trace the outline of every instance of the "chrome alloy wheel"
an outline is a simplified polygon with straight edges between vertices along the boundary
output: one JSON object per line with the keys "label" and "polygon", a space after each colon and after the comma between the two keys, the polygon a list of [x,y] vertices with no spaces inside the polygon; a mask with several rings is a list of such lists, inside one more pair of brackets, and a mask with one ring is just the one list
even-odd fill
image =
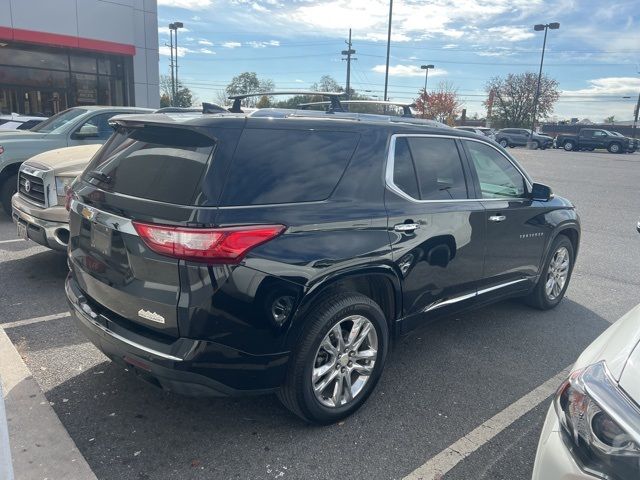
{"label": "chrome alloy wheel", "polygon": [[366,317],[359,315],[352,315],[341,320],[326,334],[319,347],[315,357],[312,372],[312,387],[317,400],[323,405],[329,407],[339,407],[351,402],[360,394],[372,374],[378,353],[378,339],[375,327]]}
{"label": "chrome alloy wheel", "polygon": [[570,256],[567,248],[563,246],[558,249],[554,254],[548,268],[546,284],[545,285],[545,292],[548,298],[553,301],[559,297],[568,279],[570,264]]}

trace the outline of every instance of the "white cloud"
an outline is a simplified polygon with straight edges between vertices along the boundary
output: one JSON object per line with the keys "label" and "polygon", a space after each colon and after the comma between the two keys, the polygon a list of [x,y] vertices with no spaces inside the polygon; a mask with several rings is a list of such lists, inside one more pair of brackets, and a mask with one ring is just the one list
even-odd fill
{"label": "white cloud", "polygon": [[207,54],[214,55],[217,53],[207,48],[202,48],[198,51],[201,53]]}
{"label": "white cloud", "polygon": [[487,29],[488,32],[498,35],[500,39],[505,41],[514,42],[525,40],[534,37],[535,35],[530,27],[518,26],[500,26],[498,27],[492,27]]}
{"label": "white cloud", "polygon": [[[160,45],[159,50],[159,54],[167,57],[171,55],[170,48],[169,46],[164,45]],[[177,52],[177,56],[180,57],[184,57],[187,53],[191,53],[194,51],[190,49],[185,47],[178,47]]]}
{"label": "white cloud", "polygon": [[206,46],[213,46],[213,43],[211,41],[204,39],[200,39],[198,42],[198,44]]}
{"label": "white cloud", "polygon": [[253,10],[254,10],[260,13],[270,13],[270,10],[262,5],[256,2],[253,2],[251,6]]}
{"label": "white cloud", "polygon": [[207,8],[212,5],[212,0],[158,0],[157,2],[159,6],[164,6],[180,8],[191,10],[199,10]]}
{"label": "white cloud", "polygon": [[447,44],[442,47],[444,49],[450,49],[458,47],[458,45],[456,44]]}
{"label": "white cloud", "polygon": [[[414,65],[406,65],[398,64],[396,65],[390,65],[389,70],[389,76],[406,77],[412,77],[425,76],[425,71],[418,66]],[[429,76],[442,76],[447,75],[447,71],[439,68],[430,69]],[[385,65],[377,65],[372,68],[373,72],[385,74],[386,67]]]}
{"label": "white cloud", "polygon": [[605,95],[635,96],[640,88],[640,78],[632,77],[603,77],[605,78],[592,79],[588,81],[590,86],[586,88],[574,90],[563,90],[561,94],[566,95],[582,96]]}
{"label": "white cloud", "polygon": [[222,47],[232,49],[241,47],[243,45],[239,42],[231,41],[227,42],[222,43]]}
{"label": "white cloud", "polygon": [[276,47],[280,45],[280,42],[276,40],[270,40],[268,41],[252,41],[246,42],[246,46],[247,45],[253,48],[265,48],[270,46],[274,46]]}
{"label": "white cloud", "polygon": [[295,79],[295,81],[294,79],[295,83],[305,83],[303,80],[299,79]]}

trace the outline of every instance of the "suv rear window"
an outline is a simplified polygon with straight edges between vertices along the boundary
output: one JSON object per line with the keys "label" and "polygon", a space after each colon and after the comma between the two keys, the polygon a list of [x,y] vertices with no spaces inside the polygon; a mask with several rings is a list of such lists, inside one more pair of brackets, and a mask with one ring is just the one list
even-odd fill
{"label": "suv rear window", "polygon": [[221,202],[221,206],[254,205],[303,202],[324,200],[329,197],[343,174],[359,140],[359,134],[346,132],[307,130],[246,129],[242,133],[227,178]]}
{"label": "suv rear window", "polygon": [[107,191],[152,200],[175,204],[186,205],[192,204],[200,184],[206,166],[215,146],[215,140],[188,129],[149,126],[137,129],[120,129],[105,145],[94,158],[84,172],[83,179],[94,184]]}

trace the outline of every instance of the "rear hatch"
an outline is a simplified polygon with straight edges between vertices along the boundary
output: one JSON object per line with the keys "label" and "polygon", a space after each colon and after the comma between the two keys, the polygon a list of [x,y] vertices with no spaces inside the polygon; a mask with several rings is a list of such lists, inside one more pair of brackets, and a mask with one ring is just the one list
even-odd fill
{"label": "rear hatch", "polygon": [[124,123],[94,158],[75,185],[71,204],[69,256],[72,272],[92,307],[114,321],[124,322],[128,328],[137,327],[171,337],[179,336],[177,307],[180,295],[179,260],[156,253],[147,246],[136,230],[136,222],[176,226],[199,226],[215,216],[215,207],[199,209],[195,205],[212,192],[202,188],[201,182],[215,152],[220,150],[221,140],[204,127],[165,126],[143,123],[133,126]]}

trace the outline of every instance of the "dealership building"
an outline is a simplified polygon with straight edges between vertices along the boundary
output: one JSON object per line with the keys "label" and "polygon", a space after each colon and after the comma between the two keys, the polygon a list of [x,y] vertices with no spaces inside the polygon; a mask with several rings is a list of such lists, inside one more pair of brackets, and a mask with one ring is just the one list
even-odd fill
{"label": "dealership building", "polygon": [[93,105],[131,105],[143,107],[159,107],[159,73],[157,7],[157,0],[0,0],[0,110],[4,113],[42,114],[49,116],[72,106]]}

